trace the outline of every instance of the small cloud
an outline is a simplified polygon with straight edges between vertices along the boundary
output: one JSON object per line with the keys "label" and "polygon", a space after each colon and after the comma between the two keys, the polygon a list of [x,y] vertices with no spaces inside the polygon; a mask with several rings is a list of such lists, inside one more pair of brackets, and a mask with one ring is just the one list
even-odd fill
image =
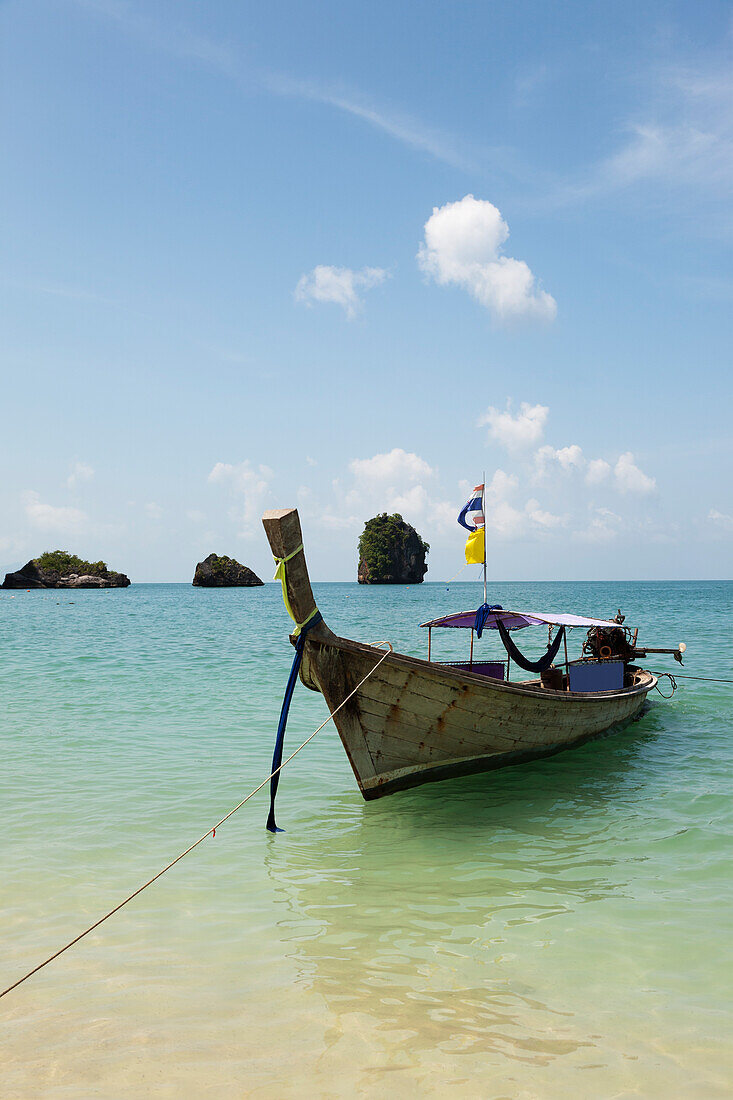
{"label": "small cloud", "polygon": [[551,321],[555,318],[557,307],[553,297],[536,286],[535,277],[526,263],[500,254],[509,234],[509,229],[500,212],[491,202],[476,199],[469,193],[463,199],[434,209],[424,228],[425,236],[418,253],[418,263],[423,272],[441,285],[455,284],[462,287],[500,322],[529,318]]}
{"label": "small cloud", "polygon": [[633,453],[625,452],[619,458],[614,469],[614,474],[617,488],[624,493],[648,494],[654,491],[656,487],[655,479],[643,473],[635,463]]}
{"label": "small cloud", "polygon": [[512,414],[508,405],[504,413],[491,406],[479,419],[478,426],[488,426],[490,439],[510,450],[526,448],[538,442],[542,437],[549,412],[549,408],[538,404],[533,406],[523,401],[516,416]]}
{"label": "small cloud", "polygon": [[45,530],[65,534],[74,534],[83,530],[88,525],[88,516],[83,511],[72,507],[54,506],[43,502],[37,492],[29,491],[23,495],[23,502],[26,515],[30,523],[40,530]]}
{"label": "small cloud", "polygon": [[163,513],[163,509],[156,502],[149,502],[144,505],[144,510],[148,517],[155,520],[161,520]]}
{"label": "small cloud", "polygon": [[721,512],[716,509],[711,509],[708,514],[708,519],[722,529],[729,530],[733,529],[733,516]]}
{"label": "small cloud", "polygon": [[583,456],[582,449],[577,445],[573,444],[563,448],[558,449],[555,456],[561,467],[566,470],[573,469],[581,469],[585,461]]}
{"label": "small cloud", "polygon": [[400,448],[394,448],[391,452],[378,454],[368,459],[355,459],[348,466],[357,479],[373,481],[417,481],[423,478],[432,476],[434,472],[427,462],[415,453],[409,453]]}
{"label": "small cloud", "polygon": [[552,513],[541,508],[538,501],[534,499],[529,499],[525,506],[525,511],[531,521],[541,528],[549,529],[564,525],[566,521],[564,517]]}
{"label": "small cloud", "polygon": [[186,512],[186,518],[193,523],[199,524],[204,522],[206,518],[205,514],[202,511],[191,509]]}
{"label": "small cloud", "polygon": [[95,471],[91,466],[82,462],[75,462],[67,479],[67,485],[69,489],[74,489],[81,483],[91,480],[94,476]]}
{"label": "small cloud", "polygon": [[309,273],[300,278],[295,291],[295,300],[310,305],[314,302],[332,303],[342,307],[350,320],[355,317],[363,305],[359,292],[368,290],[382,283],[388,276],[387,270],[379,268],[365,267],[359,271],[334,266],[318,265]]}
{"label": "small cloud", "polygon": [[489,530],[492,536],[509,540],[522,534],[526,528],[527,516],[506,501],[500,501],[491,506],[487,520],[487,539]]}
{"label": "small cloud", "polygon": [[611,473],[611,467],[609,463],[602,459],[593,459],[588,464],[585,480],[588,485],[595,485],[599,484],[608,478]]}
{"label": "small cloud", "polygon": [[237,499],[237,504],[229,510],[229,517],[240,526],[239,535],[246,538],[252,537],[254,526],[259,519],[270,490],[273,471],[265,465],[254,466],[246,460],[237,464],[217,462],[207,478],[210,483],[226,486]]}
{"label": "small cloud", "polygon": [[[455,528],[459,506],[455,502],[438,499],[434,490],[437,471],[418,455],[395,447],[392,451],[378,454],[366,459],[355,459],[348,465],[354,480],[352,486],[345,492],[339,482],[335,482],[333,488],[348,518],[337,526],[350,527],[355,517],[365,518],[375,512],[399,512],[410,522],[427,524],[442,531]],[[328,509],[326,522],[337,525],[332,509]]]}
{"label": "small cloud", "polygon": [[491,481],[486,487],[485,494],[487,503],[490,503],[505,500],[513,494],[518,487],[518,480],[516,476],[508,474],[503,469],[497,469],[494,474]]}
{"label": "small cloud", "polygon": [[590,542],[606,542],[616,537],[623,523],[621,517],[607,508],[598,508],[593,511],[588,525],[576,533],[580,538]]}
{"label": "small cloud", "polygon": [[306,456],[306,462],[308,466],[313,467],[317,466],[317,460],[316,460],[310,456]]}
{"label": "small cloud", "polygon": [[534,462],[535,466],[534,481],[541,481],[549,475],[552,470],[558,467],[564,472],[577,471],[584,467],[585,461],[582,450],[576,443],[562,448],[556,449],[549,445],[539,448],[535,455]]}

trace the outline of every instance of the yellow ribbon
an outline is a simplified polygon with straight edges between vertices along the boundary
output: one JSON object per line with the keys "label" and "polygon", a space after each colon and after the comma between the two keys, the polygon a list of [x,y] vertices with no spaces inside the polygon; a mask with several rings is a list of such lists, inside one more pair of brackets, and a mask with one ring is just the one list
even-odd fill
{"label": "yellow ribbon", "polygon": [[319,612],[316,606],[302,623],[298,623],[288,598],[287,589],[285,563],[290,560],[297,554],[303,550],[303,545],[302,543],[288,555],[282,558],[274,557],[276,568],[274,579],[281,581],[283,599],[286,609],[293,622],[296,624],[293,636],[298,637],[303,627]]}

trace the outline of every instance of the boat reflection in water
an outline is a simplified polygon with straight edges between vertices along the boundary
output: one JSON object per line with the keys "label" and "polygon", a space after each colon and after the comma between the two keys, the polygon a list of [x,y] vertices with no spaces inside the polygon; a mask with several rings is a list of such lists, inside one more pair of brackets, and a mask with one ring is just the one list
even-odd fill
{"label": "boat reflection in water", "polygon": [[[633,729],[609,742],[592,742],[577,752],[501,772],[408,791],[399,799],[364,805],[353,795],[317,796],[321,820],[306,833],[290,815],[287,842],[269,845],[267,866],[278,901],[277,923],[283,951],[296,964],[299,983],[322,996],[327,1014],[326,1051],[318,1063],[324,1074],[360,1064],[366,1082],[371,1071],[403,1069],[417,1081],[440,1065],[441,1083],[460,1078],[471,1055],[492,1056],[491,1064],[508,1072],[519,1063],[538,1066],[569,1058],[573,1068],[607,1059],[604,1018],[611,1033],[614,1008],[608,997],[609,977],[623,952],[625,889],[633,864],[646,859],[631,828],[608,833],[609,805],[622,807],[641,798],[642,772],[634,764],[654,737],[654,715],[646,715]],[[312,823],[314,806],[309,796],[308,820]]]}

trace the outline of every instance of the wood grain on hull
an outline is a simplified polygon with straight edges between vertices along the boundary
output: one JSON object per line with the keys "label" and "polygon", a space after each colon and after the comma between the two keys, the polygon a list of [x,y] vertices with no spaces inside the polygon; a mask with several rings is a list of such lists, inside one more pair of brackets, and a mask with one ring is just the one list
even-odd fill
{"label": "wood grain on hull", "polygon": [[[573,747],[637,715],[656,679],[648,672],[640,672],[638,685],[613,692],[586,694],[546,690],[538,682],[508,683],[393,653],[334,719],[364,798],[371,799],[425,782],[511,765]],[[322,692],[332,711],[377,662],[383,651],[332,635],[307,641],[301,675],[306,685]]]}

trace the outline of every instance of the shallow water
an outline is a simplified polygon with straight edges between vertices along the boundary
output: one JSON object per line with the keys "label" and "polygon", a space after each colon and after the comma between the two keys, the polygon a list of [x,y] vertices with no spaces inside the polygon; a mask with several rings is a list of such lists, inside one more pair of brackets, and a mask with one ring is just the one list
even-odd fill
{"label": "shallow water", "polygon": [[[1,1002],[3,1097],[286,1097],[319,1096],[616,1097],[728,1097],[731,1079],[727,979],[731,972],[731,686],[682,680],[670,703],[655,695],[643,717],[622,732],[544,761],[363,802],[331,725],[284,771],[278,802],[279,835],[267,834],[265,790],[129,907]],[[200,590],[184,585],[138,585],[124,591],[0,593],[2,858],[0,986],[6,985],[110,908],[213,824],[269,772],[274,731],[292,654],[278,585],[249,590]],[[660,583],[492,584],[491,600],[505,605],[612,615],[620,605],[649,645],[688,644],[685,669],[660,656],[649,668],[733,678],[730,635],[733,583]],[[469,584],[384,588],[327,583],[313,586],[325,619],[338,632],[423,656],[426,640],[418,622],[480,600],[480,588]],[[323,700],[297,686],[286,742],[293,747],[326,717]],[[462,631],[434,635],[435,657],[463,656]]]}

